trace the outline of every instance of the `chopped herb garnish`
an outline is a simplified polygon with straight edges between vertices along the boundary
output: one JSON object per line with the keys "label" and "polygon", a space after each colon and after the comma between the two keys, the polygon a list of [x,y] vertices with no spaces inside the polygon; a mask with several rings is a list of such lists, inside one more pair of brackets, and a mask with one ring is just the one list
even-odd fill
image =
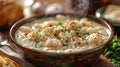
{"label": "chopped herb garnish", "polygon": [[75,32],[77,37],[81,37],[79,33],[79,29],[77,28],[74,29]]}
{"label": "chopped herb garnish", "polygon": [[80,32],[79,31],[78,28],[75,28],[74,30],[76,34]]}
{"label": "chopped herb garnish", "polygon": [[64,32],[64,30],[62,29],[60,29],[59,32]]}
{"label": "chopped herb garnish", "polygon": [[48,32],[44,35],[49,36],[51,34]]}
{"label": "chopped herb garnish", "polygon": [[56,38],[61,41],[65,40],[61,37],[57,36]]}
{"label": "chopped herb garnish", "polygon": [[36,37],[38,37],[38,38],[42,36],[38,33],[40,32],[36,32]]}
{"label": "chopped herb garnish", "polygon": [[31,45],[35,48],[37,48],[37,43],[33,43],[35,44]]}
{"label": "chopped herb garnish", "polygon": [[56,22],[57,27],[58,26],[61,26],[62,24],[62,22],[58,21],[60,22]]}
{"label": "chopped herb garnish", "polygon": [[89,34],[91,33],[88,32],[84,33],[84,35],[91,35]]}
{"label": "chopped herb garnish", "polygon": [[77,37],[81,37],[80,33],[79,35],[78,33]]}
{"label": "chopped herb garnish", "polygon": [[56,38],[60,40],[62,38],[58,36]]}
{"label": "chopped herb garnish", "polygon": [[35,42],[39,42],[40,40],[41,35],[39,34],[41,33],[37,32],[36,32],[35,36],[36,34],[35,41]]}
{"label": "chopped herb garnish", "polygon": [[69,48],[69,44],[63,44],[63,46]]}
{"label": "chopped herb garnish", "polygon": [[16,37],[19,38],[19,35]]}

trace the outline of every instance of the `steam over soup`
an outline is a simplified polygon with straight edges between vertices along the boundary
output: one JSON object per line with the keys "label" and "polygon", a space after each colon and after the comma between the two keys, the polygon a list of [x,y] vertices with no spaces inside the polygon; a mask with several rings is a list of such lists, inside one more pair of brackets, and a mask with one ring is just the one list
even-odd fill
{"label": "steam over soup", "polygon": [[16,32],[16,37],[15,37],[17,42],[23,46],[28,48],[40,51],[53,52],[70,52],[81,51],[93,48],[102,44],[107,41],[108,37],[108,35],[106,31],[106,27],[103,26],[93,21],[88,18],[79,19],[74,17],[67,17],[62,15],[58,15],[55,17],[48,17],[41,19],[37,19],[29,23],[27,23],[21,26]]}

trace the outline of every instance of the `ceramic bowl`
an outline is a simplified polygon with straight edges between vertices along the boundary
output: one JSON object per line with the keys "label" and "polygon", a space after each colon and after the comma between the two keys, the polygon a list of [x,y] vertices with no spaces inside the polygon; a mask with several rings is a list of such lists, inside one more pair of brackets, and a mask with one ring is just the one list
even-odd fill
{"label": "ceramic bowl", "polygon": [[[107,33],[108,31],[109,38],[105,43],[95,48],[83,51],[74,52],[68,53],[58,53],[48,52],[38,51],[23,47],[24,46],[18,45],[20,44],[16,42],[15,37],[15,33],[18,28],[24,24],[27,23],[31,22],[37,19],[41,19],[47,17],[53,17],[57,15],[55,14],[51,14],[53,15],[40,15],[34,16],[30,18],[26,19],[23,19],[15,23],[11,28],[10,32],[10,36],[11,40],[14,44],[10,46],[15,46],[19,48],[24,54],[25,58],[34,64],[39,65],[43,66],[41,67],[53,66],[60,67],[64,66],[68,66],[69,67],[69,65],[71,66],[73,65],[74,67],[76,63],[80,64],[81,65],[85,65],[90,62],[94,60],[96,60],[96,58],[97,58],[103,53],[104,49],[108,46],[112,39],[114,34],[114,30],[113,30],[112,26],[105,21],[97,18],[91,15],[87,15],[86,17],[90,19],[91,19],[97,23],[98,23],[108,28]],[[66,15],[69,16],[76,17],[81,19],[78,14],[70,14],[60,13],[62,14],[66,16]]]}

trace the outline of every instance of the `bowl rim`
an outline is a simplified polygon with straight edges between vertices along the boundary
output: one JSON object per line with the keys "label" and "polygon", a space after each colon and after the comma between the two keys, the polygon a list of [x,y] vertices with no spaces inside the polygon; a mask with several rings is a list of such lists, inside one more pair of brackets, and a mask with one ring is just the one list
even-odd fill
{"label": "bowl rim", "polygon": [[[112,26],[110,24],[103,20],[92,15],[87,14],[86,17],[90,17],[95,19],[93,20],[96,20],[100,22],[101,22],[101,24],[107,25],[105,26],[109,29],[110,33],[109,38],[103,45],[100,45],[91,49],[86,50],[82,51],[68,52],[64,53],[66,52],[61,53],[63,52],[58,53],[56,52],[48,52],[35,50],[28,48],[22,46],[17,43],[14,38],[13,32],[13,30],[16,26],[17,25],[22,22],[25,21],[32,19],[38,18],[42,18],[46,15],[42,14],[44,15],[36,15],[32,17],[28,18],[25,18],[18,21],[11,27],[9,34],[10,34],[10,38],[13,43],[20,48],[24,49],[37,53],[48,55],[50,54],[51,55],[65,55],[78,54],[86,54],[96,52],[96,51],[101,49],[107,47],[110,42],[112,41],[114,34],[114,30]],[[67,15],[71,15],[80,16],[78,14],[66,13],[59,13],[55,14],[49,14],[48,17],[52,15],[53,15],[53,16],[58,14]],[[18,28],[14,31],[14,33],[15,33]]]}

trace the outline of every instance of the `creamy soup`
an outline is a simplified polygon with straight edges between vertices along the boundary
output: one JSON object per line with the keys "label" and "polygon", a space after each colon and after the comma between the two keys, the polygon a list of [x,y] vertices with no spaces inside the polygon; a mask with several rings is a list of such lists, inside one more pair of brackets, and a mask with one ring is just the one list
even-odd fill
{"label": "creamy soup", "polygon": [[48,17],[41,19],[37,19],[31,22],[25,24],[20,27],[15,33],[16,37],[15,37],[17,42],[21,45],[27,48],[28,48],[40,51],[53,52],[71,52],[87,50],[93,48],[102,44],[106,42],[108,38],[108,35],[106,31],[106,27],[105,27],[100,24],[96,23],[96,22],[91,20],[88,18],[79,19],[77,18],[67,17],[62,15],[58,15],[55,17]]}

